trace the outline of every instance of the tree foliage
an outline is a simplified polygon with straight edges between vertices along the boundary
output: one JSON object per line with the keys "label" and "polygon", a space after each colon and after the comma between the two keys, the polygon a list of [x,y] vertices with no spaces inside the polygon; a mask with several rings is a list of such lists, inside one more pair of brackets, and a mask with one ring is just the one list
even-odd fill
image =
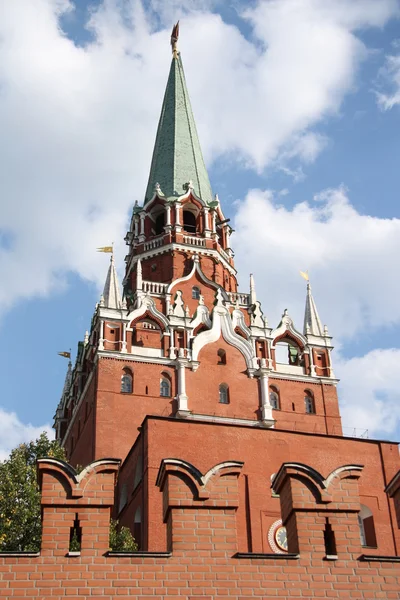
{"label": "tree foliage", "polygon": [[[57,441],[49,440],[46,433],[42,433],[38,439],[29,443],[20,445],[12,451],[9,458],[0,463],[0,552],[12,552],[25,551],[36,552],[40,550],[41,540],[41,515],[40,492],[38,487],[36,462],[38,458],[50,457],[65,460],[65,453]],[[118,527],[118,521],[111,519],[110,528],[110,547],[113,551],[126,552],[136,551],[138,547],[128,527]],[[80,550],[80,542],[75,534],[71,542],[70,550]],[[79,466],[77,470],[83,470]]]}
{"label": "tree foliage", "polygon": [[131,532],[129,528],[125,526],[118,528],[118,521],[114,519],[111,519],[110,528],[110,541],[109,541],[111,550],[117,552],[134,552],[138,550],[138,546],[133,537]]}
{"label": "tree foliage", "polygon": [[57,441],[49,440],[46,433],[42,433],[37,440],[26,444],[22,444],[13,450],[8,459],[0,463],[0,551],[4,552],[17,551],[30,551],[35,552],[40,550],[41,534],[41,518],[40,495],[37,480],[36,460],[40,458],[49,457],[65,460],[65,453]]}

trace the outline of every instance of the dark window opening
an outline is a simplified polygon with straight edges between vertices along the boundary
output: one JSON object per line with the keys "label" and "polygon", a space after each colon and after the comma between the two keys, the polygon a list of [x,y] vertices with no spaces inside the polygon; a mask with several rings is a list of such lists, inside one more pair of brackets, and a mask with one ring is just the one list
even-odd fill
{"label": "dark window opening", "polygon": [[327,556],[336,556],[337,554],[335,535],[331,525],[329,522],[328,518],[326,518],[324,533],[324,537],[325,551]]}
{"label": "dark window opening", "polygon": [[221,349],[219,349],[217,353],[219,359],[217,364],[222,365],[226,365],[227,363],[226,354],[225,350]]}
{"label": "dark window opening", "polygon": [[78,514],[76,513],[73,525],[70,529],[69,552],[79,552],[81,549],[82,531],[78,517]]}
{"label": "dark window opening", "polygon": [[123,373],[121,377],[121,393],[132,393],[133,391],[133,378],[132,374],[129,369],[124,369]]}
{"label": "dark window opening", "polygon": [[148,387],[146,384],[145,390],[145,394],[148,395]]}
{"label": "dark window opening", "polygon": [[305,404],[305,412],[308,414],[315,414],[315,405],[313,396],[310,391],[306,391],[305,394],[304,400]]}
{"label": "dark window opening", "polygon": [[170,381],[166,377],[162,377],[160,380],[160,396],[163,397],[170,397],[171,395],[171,386]]}
{"label": "dark window opening", "polygon": [[194,299],[199,300],[200,298],[201,292],[199,287],[195,286],[192,288],[192,299]]}
{"label": "dark window opening", "polygon": [[155,226],[155,235],[160,235],[164,232],[165,218],[165,214],[164,212],[162,213],[156,217]]}
{"label": "dark window opening", "polygon": [[183,211],[183,230],[189,233],[196,233],[196,218],[194,214],[192,212],[188,211]]}
{"label": "dark window opening", "polygon": [[292,402],[292,411],[295,411],[295,403]]}
{"label": "dark window opening", "polygon": [[280,410],[280,401],[279,394],[278,390],[274,387],[270,388],[269,396],[271,407],[276,410]]}
{"label": "dark window opening", "polygon": [[222,383],[219,387],[219,402],[223,404],[228,404],[230,403],[229,394],[229,389],[228,385]]}

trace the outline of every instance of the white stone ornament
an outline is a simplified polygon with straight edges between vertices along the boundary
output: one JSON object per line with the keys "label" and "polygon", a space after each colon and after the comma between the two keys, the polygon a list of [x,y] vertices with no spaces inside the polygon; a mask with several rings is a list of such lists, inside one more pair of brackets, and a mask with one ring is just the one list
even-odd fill
{"label": "white stone ornament", "polygon": [[251,322],[252,326],[263,328],[264,328],[264,323],[263,314],[261,309],[261,305],[259,301],[256,301],[254,307],[251,317]]}
{"label": "white stone ornament", "polygon": [[175,298],[175,302],[173,306],[173,315],[179,317],[185,317],[185,313],[184,304],[182,297],[182,293],[179,289],[176,294]]}

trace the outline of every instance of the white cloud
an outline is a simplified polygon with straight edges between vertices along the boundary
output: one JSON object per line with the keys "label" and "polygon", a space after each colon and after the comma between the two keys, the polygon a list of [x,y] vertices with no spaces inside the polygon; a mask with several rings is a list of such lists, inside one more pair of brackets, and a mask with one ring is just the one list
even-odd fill
{"label": "white cloud", "polygon": [[[17,301],[36,295],[46,295],[62,285],[65,272],[73,271],[90,280],[101,282],[105,271],[104,258],[93,251],[94,247],[116,241],[118,256],[124,256],[123,237],[132,201],[143,198],[155,132],[170,58],[168,50],[171,13],[163,11],[160,22],[169,28],[154,32],[154,25],[137,0],[108,0],[93,10],[89,25],[94,39],[83,48],[75,46],[59,29],[59,16],[73,10],[73,3],[66,0],[21,0],[0,4],[0,191],[3,205],[0,217],[0,304],[3,312]],[[223,22],[222,17],[209,11],[219,3],[201,1],[183,2],[176,1],[173,8],[186,14],[181,33],[181,44],[189,86],[207,160],[228,154],[259,170],[271,163],[301,178],[301,163],[313,162],[327,140],[314,128],[322,118],[337,111],[345,94],[352,89],[359,62],[366,56],[366,50],[356,34],[358,28],[381,26],[396,13],[396,1],[281,0],[277,2],[262,0],[241,16],[254,31],[251,41],[245,39],[237,27]]]}
{"label": "white cloud", "polygon": [[49,424],[45,424],[39,427],[35,427],[30,424],[26,424],[22,423],[14,412],[8,412],[0,407],[0,461],[4,460],[8,457],[11,450],[20,444],[25,442],[29,442],[38,438],[42,432],[46,432],[51,440],[54,438],[54,431]]}
{"label": "white cloud", "polygon": [[251,190],[244,202],[238,204],[235,225],[236,232],[233,242],[236,253],[236,265],[242,275],[241,291],[247,291],[248,283],[242,276],[247,273],[254,273],[258,298],[271,326],[276,326],[284,309],[288,308],[297,328],[302,330],[305,298],[305,285],[299,274],[300,270],[309,269],[315,299],[323,324],[327,321],[335,344],[339,349],[332,354],[335,375],[342,379],[338,390],[341,397],[343,422],[346,428],[369,429],[370,435],[391,435],[400,424],[400,393],[398,387],[400,349],[375,350],[363,356],[345,360],[340,354],[340,345],[360,336],[369,337],[386,326],[400,326],[400,280],[395,275],[400,269],[400,219],[384,219],[360,214],[351,204],[346,189],[340,187],[317,194],[312,203],[298,203],[290,209],[283,207],[270,191]]}
{"label": "white cloud", "polygon": [[[361,357],[357,357],[344,361],[340,359],[336,361],[341,380],[339,391],[341,403],[341,412],[344,424],[356,425],[358,435],[364,430],[368,430],[369,435],[393,436],[400,421],[400,394],[398,377],[400,360],[400,349],[376,349]],[[352,432],[346,429],[346,433]]]}
{"label": "white cloud", "polygon": [[336,338],[349,340],[357,334],[369,332],[379,326],[400,324],[400,280],[392,274],[398,272],[400,265],[400,220],[378,218],[360,214],[351,204],[345,188],[327,190],[315,196],[313,203],[301,202],[288,209],[276,202],[271,191],[252,190],[243,202],[237,205],[234,243],[239,271],[242,275],[251,272],[255,273],[259,296],[263,298],[264,311],[272,323],[276,323],[286,306],[296,318],[297,323],[302,323],[303,309],[303,296],[301,289],[304,283],[298,275],[299,270],[309,269],[322,320],[328,320],[329,329]]}
{"label": "white cloud", "polygon": [[385,87],[388,87],[390,91],[386,92],[377,92],[377,96],[378,104],[382,110],[390,110],[395,106],[400,105],[400,54],[396,55],[390,55],[385,57],[385,64],[380,73],[381,77],[385,84]]}

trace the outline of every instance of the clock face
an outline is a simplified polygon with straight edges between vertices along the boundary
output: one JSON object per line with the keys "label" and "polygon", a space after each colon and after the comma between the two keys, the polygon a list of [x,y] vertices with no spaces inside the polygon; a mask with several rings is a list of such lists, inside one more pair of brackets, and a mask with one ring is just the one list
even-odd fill
{"label": "clock face", "polygon": [[282,520],[280,519],[273,523],[270,527],[268,535],[268,541],[272,551],[278,554],[283,554],[288,552],[287,532],[285,527],[282,524]]}
{"label": "clock face", "polygon": [[281,526],[276,529],[275,534],[275,542],[280,549],[287,552],[288,550],[287,532],[285,526]]}

